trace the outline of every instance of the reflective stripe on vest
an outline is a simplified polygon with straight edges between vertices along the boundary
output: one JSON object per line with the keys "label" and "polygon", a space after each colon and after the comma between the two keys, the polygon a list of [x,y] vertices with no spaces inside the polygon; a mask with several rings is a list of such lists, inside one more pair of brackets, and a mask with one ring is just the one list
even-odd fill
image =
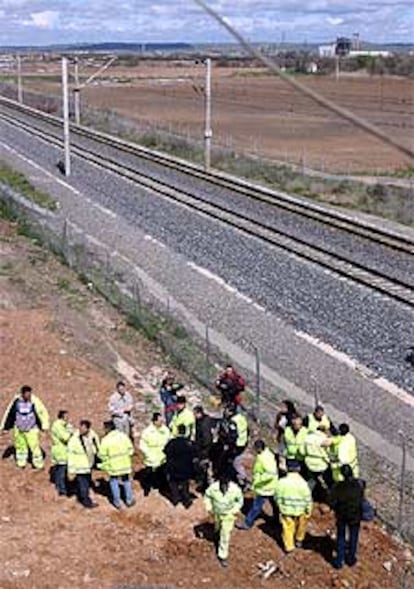
{"label": "reflective stripe on vest", "polygon": [[241,448],[246,446],[248,441],[248,423],[246,417],[240,413],[236,414],[236,415],[232,416],[231,420],[236,424],[237,430],[237,435],[236,446]]}

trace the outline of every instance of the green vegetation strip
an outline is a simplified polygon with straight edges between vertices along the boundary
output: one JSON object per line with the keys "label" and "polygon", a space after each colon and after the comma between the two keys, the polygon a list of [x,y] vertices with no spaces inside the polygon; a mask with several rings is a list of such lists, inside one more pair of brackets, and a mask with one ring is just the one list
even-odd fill
{"label": "green vegetation strip", "polygon": [[41,207],[53,211],[57,210],[58,206],[57,201],[52,198],[46,193],[35,188],[24,175],[18,172],[5,163],[0,160],[0,183],[5,184],[27,199]]}

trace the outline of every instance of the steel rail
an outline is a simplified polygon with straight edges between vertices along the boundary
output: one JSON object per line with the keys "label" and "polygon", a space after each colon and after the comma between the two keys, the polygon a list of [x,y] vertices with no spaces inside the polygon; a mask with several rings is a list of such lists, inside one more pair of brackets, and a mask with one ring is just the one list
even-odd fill
{"label": "steel rail", "polygon": [[[330,227],[335,227],[396,250],[414,254],[414,239],[400,233],[386,229],[323,205],[310,202],[300,198],[266,188],[215,170],[207,172],[199,166],[171,156],[163,154],[107,134],[78,125],[72,125],[72,138],[80,136],[117,149],[135,156],[161,165],[170,169],[232,191],[238,194],[274,207],[290,211],[306,218],[310,218]],[[61,132],[62,120],[57,117],[17,103],[8,99],[0,97],[0,104],[54,126]]]}
{"label": "steel rail", "polygon": [[[407,305],[414,308],[414,287],[398,279],[389,277],[382,272],[368,268],[362,264],[351,261],[339,255],[326,252],[323,248],[316,246],[311,246],[304,241],[290,236],[263,223],[251,219],[245,215],[236,213],[231,209],[222,205],[214,204],[207,200],[183,190],[178,190],[165,181],[155,180],[149,176],[136,171],[131,167],[119,163],[110,158],[97,154],[90,150],[79,146],[73,146],[72,150],[75,155],[89,162],[102,169],[109,171],[175,203],[182,205],[192,211],[196,211],[211,219],[232,227],[251,237],[255,238],[294,254],[300,258],[312,262],[337,274],[370,288]],[[47,142],[60,147],[62,143],[60,139],[49,133],[1,113],[0,118]]]}

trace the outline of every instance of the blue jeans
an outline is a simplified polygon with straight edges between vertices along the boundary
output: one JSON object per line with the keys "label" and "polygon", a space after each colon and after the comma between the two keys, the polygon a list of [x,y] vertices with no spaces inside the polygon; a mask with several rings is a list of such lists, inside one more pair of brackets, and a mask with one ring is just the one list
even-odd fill
{"label": "blue jeans", "polygon": [[[357,560],[356,556],[357,552],[359,533],[360,527],[360,523],[354,524],[348,524],[342,521],[337,521],[337,556],[333,564],[335,568],[342,568],[345,561],[349,566],[353,566]],[[347,528],[349,531],[349,541],[348,550],[346,550],[346,534]]]}
{"label": "blue jeans", "polygon": [[66,473],[67,465],[65,464],[59,464],[54,466],[54,473],[53,471],[54,482],[59,495],[67,495],[66,477]]}
{"label": "blue jeans", "polygon": [[277,512],[277,507],[273,496],[263,496],[257,495],[254,500],[251,508],[246,516],[245,523],[248,527],[252,527],[254,522],[259,516],[266,501],[268,499],[273,509],[273,515],[275,516]]}
{"label": "blue jeans", "polygon": [[132,505],[134,498],[132,486],[132,482],[129,475],[123,475],[118,477],[111,476],[109,481],[112,497],[112,502],[116,507],[120,507],[121,503],[121,485],[124,487],[125,501],[127,505]]}

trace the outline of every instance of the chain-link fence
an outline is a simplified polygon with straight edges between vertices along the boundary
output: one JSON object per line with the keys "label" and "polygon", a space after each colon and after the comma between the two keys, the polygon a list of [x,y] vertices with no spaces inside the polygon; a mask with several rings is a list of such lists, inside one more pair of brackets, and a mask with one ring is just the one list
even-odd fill
{"label": "chain-link fence", "polygon": [[[198,330],[190,326],[183,310],[168,293],[155,296],[147,287],[133,261],[111,249],[108,245],[85,232],[79,225],[27,202],[14,192],[0,184],[0,198],[7,208],[7,212],[19,220],[24,231],[36,236],[76,272],[81,279],[125,314],[128,323],[157,343],[167,356],[170,362],[183,370],[200,384],[210,389],[219,368],[228,360],[225,349],[219,349],[214,345],[210,336],[210,326],[200,323]],[[404,539],[414,540],[414,473],[407,468],[407,454],[414,452],[414,441],[401,432],[402,461],[399,468],[375,454],[360,441],[360,456],[361,470],[368,483],[369,494],[376,506],[379,518]],[[254,342],[250,342],[253,360],[248,379],[250,386],[246,399],[254,431],[265,437],[271,437],[272,423],[279,403],[286,395],[283,390],[278,390],[262,377],[261,350]],[[315,385],[315,403],[319,402],[318,389]],[[310,407],[300,407],[304,411],[309,411]]]}

